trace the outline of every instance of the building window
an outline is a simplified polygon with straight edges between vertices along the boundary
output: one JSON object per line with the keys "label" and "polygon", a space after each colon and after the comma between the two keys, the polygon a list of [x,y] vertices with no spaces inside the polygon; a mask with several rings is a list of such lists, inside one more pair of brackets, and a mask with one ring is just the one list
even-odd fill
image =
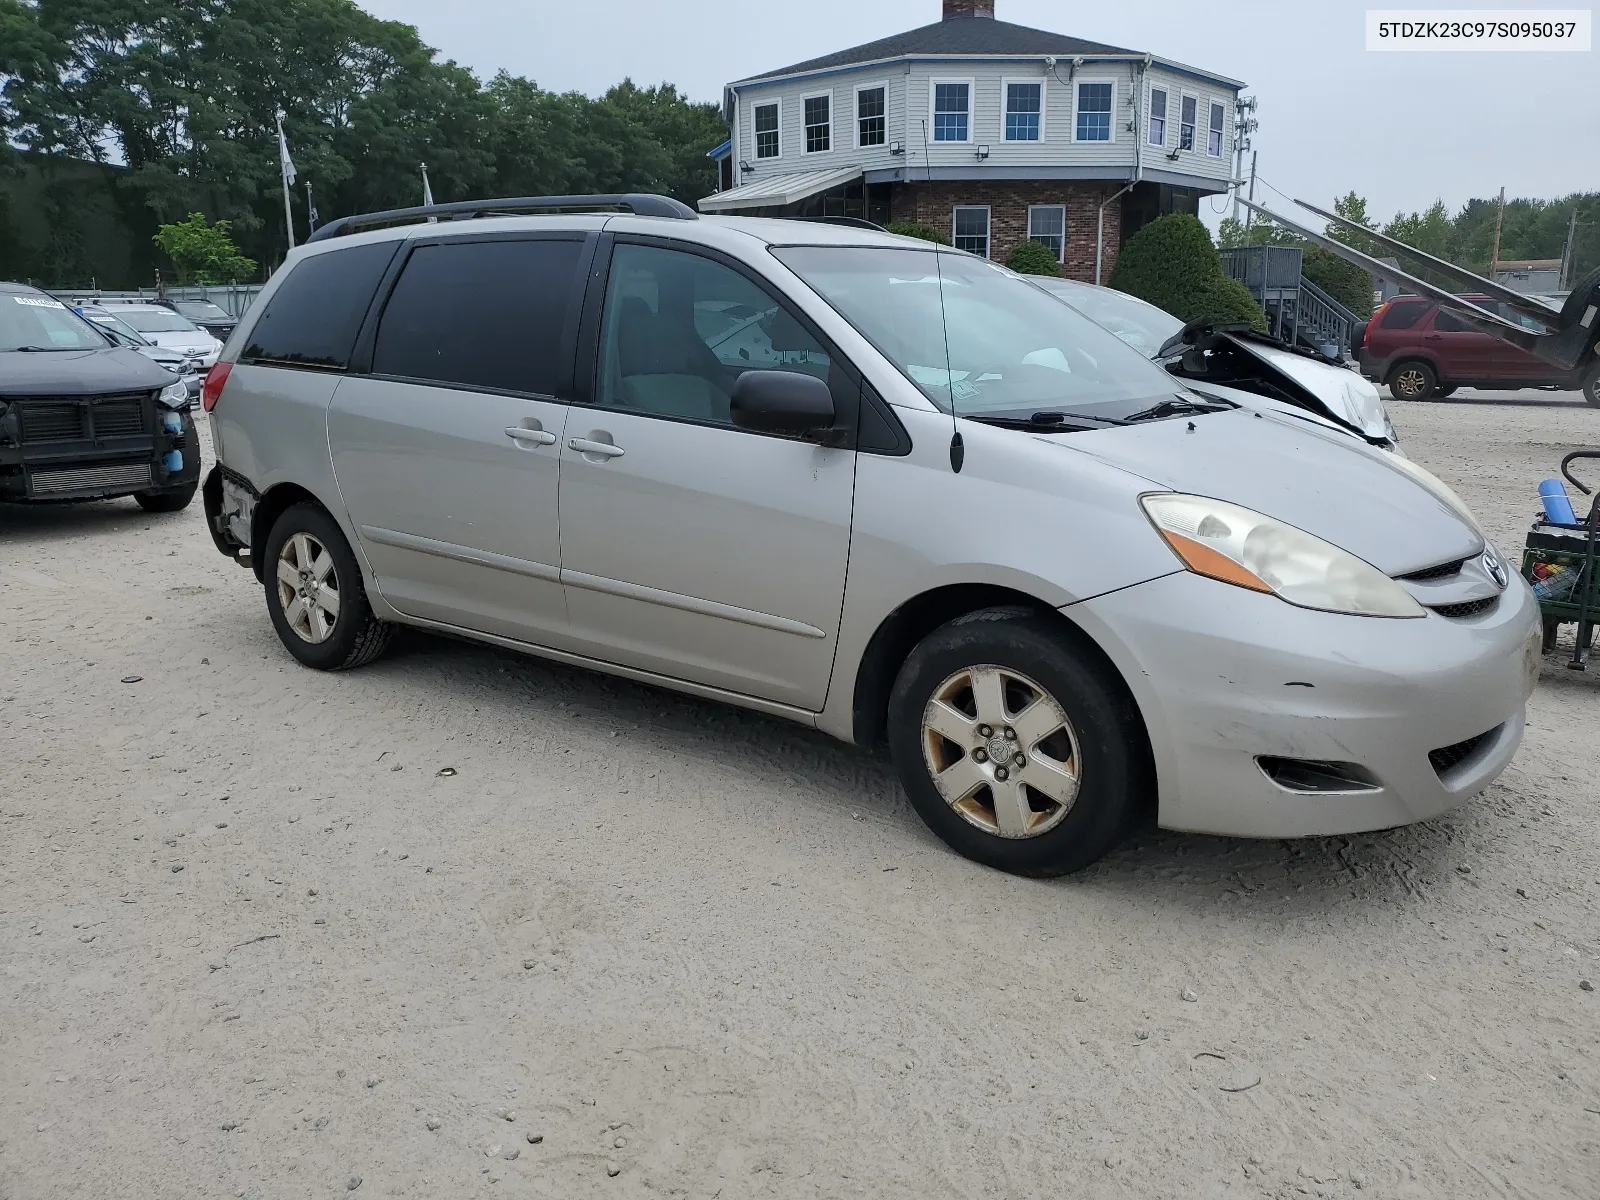
{"label": "building window", "polygon": [[1112,141],[1111,126],[1114,86],[1111,82],[1083,82],[1078,85],[1078,97],[1076,135],[1077,141]]}
{"label": "building window", "polygon": [[1195,97],[1185,95],[1181,97],[1179,150],[1194,150],[1197,102]]}
{"label": "building window", "polygon": [[953,209],[953,243],[956,249],[970,252],[985,258],[989,258],[989,245],[990,211],[987,206],[960,206]]}
{"label": "building window", "polygon": [[1031,206],[1028,211],[1028,239],[1043,243],[1050,249],[1058,262],[1063,261],[1065,238],[1065,207],[1058,205],[1044,206]]}
{"label": "building window", "polygon": [[831,150],[831,93],[804,98],[803,102],[804,114],[804,146],[806,154]]}
{"label": "building window", "polygon": [[969,140],[969,126],[971,91],[971,84],[966,82],[955,83],[934,83],[933,140],[937,142],[964,142]]}
{"label": "building window", "polygon": [[1150,94],[1150,112],[1148,128],[1148,140],[1151,145],[1164,146],[1167,120],[1168,90],[1152,88]]}
{"label": "building window", "polygon": [[756,155],[758,159],[777,158],[780,152],[779,129],[779,104],[773,103],[756,106],[754,110],[754,120]]}
{"label": "building window", "polygon": [[1213,101],[1210,105],[1207,150],[1208,154],[1214,157],[1221,157],[1223,150],[1223,141],[1225,114],[1224,105]]}
{"label": "building window", "polygon": [[882,86],[859,89],[856,94],[858,129],[858,143],[859,147],[883,146],[886,141],[886,89]]}
{"label": "building window", "polygon": [[1006,83],[1005,137],[1006,141],[1038,141],[1041,137],[1042,103],[1043,83]]}

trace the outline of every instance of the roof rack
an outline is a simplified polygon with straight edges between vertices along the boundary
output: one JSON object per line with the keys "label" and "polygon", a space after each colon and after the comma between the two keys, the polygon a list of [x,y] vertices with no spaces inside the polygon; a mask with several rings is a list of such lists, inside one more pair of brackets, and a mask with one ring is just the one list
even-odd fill
{"label": "roof rack", "polygon": [[688,220],[699,219],[695,211],[677,200],[654,194],[629,193],[505,198],[464,201],[381,211],[338,218],[319,227],[307,241],[314,242],[385,225],[419,221],[430,218],[458,219],[521,214],[555,210],[620,209],[636,215]]}
{"label": "roof rack", "polygon": [[866,219],[857,217],[841,216],[814,215],[789,218],[795,220],[817,223],[833,224],[847,227],[867,229],[879,232],[886,232],[883,226]]}

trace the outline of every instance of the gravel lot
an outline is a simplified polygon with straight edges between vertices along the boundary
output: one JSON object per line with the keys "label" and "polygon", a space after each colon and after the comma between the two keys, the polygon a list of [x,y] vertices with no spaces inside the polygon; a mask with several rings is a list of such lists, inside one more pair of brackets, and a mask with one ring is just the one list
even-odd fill
{"label": "gravel lot", "polygon": [[[254,578],[215,554],[199,511],[153,518],[125,502],[0,513],[0,1197],[659,1196],[717,1197],[1600,1196],[1600,991],[1600,871],[1600,680],[1548,662],[1524,750],[1487,795],[1426,827],[1289,844],[1147,834],[1083,875],[1049,884],[1012,879],[957,859],[925,832],[880,761],[783,723],[482,647],[411,635],[370,669],[325,676],[295,666],[274,640]],[[1410,453],[1457,488],[1503,546],[1519,547],[1537,489],[1568,447],[1600,441],[1600,414],[1574,397],[1525,392],[1506,404],[1464,392],[1444,403],[1392,407]]]}

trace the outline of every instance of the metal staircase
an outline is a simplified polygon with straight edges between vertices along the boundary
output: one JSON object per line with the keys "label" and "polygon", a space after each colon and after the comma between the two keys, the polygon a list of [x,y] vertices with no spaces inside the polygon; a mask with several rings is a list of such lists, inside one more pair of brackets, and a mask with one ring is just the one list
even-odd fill
{"label": "metal staircase", "polygon": [[1270,332],[1286,341],[1315,349],[1339,359],[1350,355],[1354,336],[1365,321],[1302,275],[1302,252],[1299,247],[1273,246],[1248,246],[1221,249],[1219,253],[1225,274],[1245,285],[1265,312]]}

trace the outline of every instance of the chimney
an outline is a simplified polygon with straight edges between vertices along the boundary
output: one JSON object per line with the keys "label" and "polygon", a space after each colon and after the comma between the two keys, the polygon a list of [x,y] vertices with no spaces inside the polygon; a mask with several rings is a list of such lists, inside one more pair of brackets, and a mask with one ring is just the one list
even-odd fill
{"label": "chimney", "polygon": [[943,20],[948,21],[954,18],[973,17],[994,18],[994,0],[943,0]]}

